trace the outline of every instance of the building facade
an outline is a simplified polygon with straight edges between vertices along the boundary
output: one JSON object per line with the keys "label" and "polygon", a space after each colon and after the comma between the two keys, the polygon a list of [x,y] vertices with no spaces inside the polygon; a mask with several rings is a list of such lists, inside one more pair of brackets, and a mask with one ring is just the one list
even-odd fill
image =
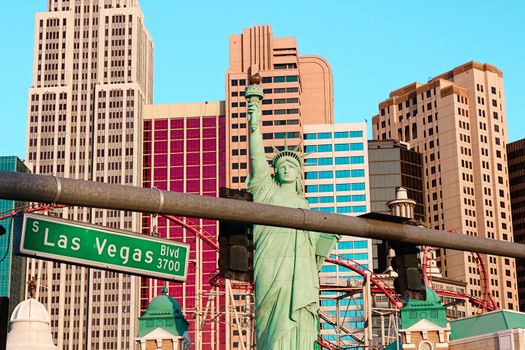
{"label": "building facade", "polygon": [[[379,114],[373,117],[373,137],[378,140],[395,139],[409,143],[413,149],[423,154],[425,187],[426,223],[432,229],[453,230],[469,235],[507,241],[513,240],[508,177],[505,157],[507,138],[505,103],[502,72],[492,65],[470,62],[429,80],[427,84],[414,83],[391,92],[389,98],[379,104]],[[516,310],[518,306],[515,263],[514,259],[488,255],[484,256],[489,275],[487,281],[479,275],[476,260],[467,252],[439,249],[437,253],[437,265],[446,277],[467,282],[467,293],[481,298],[489,286],[493,296],[502,308]]]}
{"label": "building facade", "polygon": [[265,95],[261,105],[262,111],[262,125],[261,129],[267,154],[273,153],[272,147],[295,146],[299,144],[302,138],[302,126],[308,124],[333,123],[333,86],[331,68],[327,61],[317,56],[299,56],[295,37],[275,38],[270,25],[264,25],[242,30],[242,34],[230,35],[230,64],[226,74],[227,152],[229,160],[227,170],[227,187],[235,189],[245,189],[245,181],[249,172],[248,155],[247,102],[243,95],[248,83],[249,77],[257,73],[262,77],[261,85]]}
{"label": "building facade", "polygon": [[[28,113],[27,158],[34,173],[86,180],[141,186],[142,121],[144,104],[152,102],[153,62],[153,43],[145,27],[143,14],[136,0],[54,0],[48,2],[48,11],[36,14],[32,86],[29,90]],[[51,312],[51,327],[57,346],[62,349],[133,349],[136,330],[136,320],[139,315],[138,298],[138,277],[52,262],[28,259],[27,276],[37,276],[38,290],[35,297]],[[140,216],[135,213],[74,207],[70,207],[59,211],[63,217],[137,232],[140,228]]]}
{"label": "building facade", "polygon": [[[507,144],[507,159],[509,175],[510,189],[510,195],[512,210],[512,218],[514,237],[514,241],[520,243],[525,243],[525,139],[523,139]],[[525,263],[517,259],[516,264],[518,284],[518,294],[520,311],[525,311]]]}
{"label": "building facade", "polygon": [[[226,129],[223,100],[211,102],[170,104],[164,105],[146,105],[144,112],[144,128],[143,187],[217,197],[220,187],[225,187],[226,157]],[[155,217],[144,215],[142,221],[143,233],[185,242],[190,245],[190,263],[186,283],[166,282],[167,290],[179,303],[189,323],[189,333],[193,349],[226,349],[227,326],[225,320],[226,311],[224,286],[215,287],[210,284],[210,279],[217,270],[218,252],[186,228],[163,217]],[[165,282],[143,277],[141,285],[141,309],[145,309],[151,299],[159,295]],[[213,220],[195,219],[185,218],[185,222],[201,231],[217,243],[218,237],[218,223]]]}
{"label": "building facade", "polygon": [[[305,164],[304,169],[305,196],[312,210],[356,216],[370,211],[370,199],[366,123],[304,125]],[[332,322],[343,325],[344,329],[355,331],[364,329],[365,311],[362,286],[363,277],[344,267],[326,263],[322,268],[320,274],[321,285],[327,287],[326,291],[321,292],[321,311],[322,315],[321,332],[324,339],[330,341],[340,341],[349,346],[357,344],[355,338],[340,331]],[[365,270],[372,267],[372,253],[371,240],[344,236],[335,246],[333,252],[341,260],[355,264]],[[336,290],[340,287],[351,287],[356,287],[351,296],[338,301],[346,292]]]}
{"label": "building facade", "polygon": [[408,198],[416,201],[416,206],[414,210],[414,218],[423,223],[425,222],[425,208],[423,182],[423,160],[421,154],[410,148],[410,145],[405,143],[394,140],[368,140],[368,147],[369,166],[370,176],[370,199],[371,211],[386,214],[390,214],[390,210],[387,205],[388,202],[396,197],[396,192],[397,188],[402,187],[407,190]]}
{"label": "building facade", "polygon": [[[7,297],[8,305],[1,308],[3,311],[5,307],[6,314],[0,315],[4,319],[0,321],[0,324],[8,326],[7,319],[12,313],[15,307],[24,299],[25,283],[25,258],[13,255],[13,238],[11,234],[12,223],[12,219],[0,220],[0,225],[5,229],[6,233],[0,236],[0,252],[2,252],[0,258],[0,297]],[[15,156],[0,156],[0,171],[30,172],[22,160]],[[0,213],[7,214],[7,211],[23,206],[24,202],[9,200],[0,200]]]}

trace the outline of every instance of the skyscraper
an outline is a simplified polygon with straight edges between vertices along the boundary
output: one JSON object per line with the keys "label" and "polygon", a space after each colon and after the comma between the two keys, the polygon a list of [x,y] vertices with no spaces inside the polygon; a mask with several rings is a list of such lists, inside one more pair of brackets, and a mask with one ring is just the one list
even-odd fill
{"label": "skyscraper", "polygon": [[230,36],[230,64],[226,76],[227,152],[229,161],[227,168],[227,187],[244,190],[246,177],[248,173],[247,112],[246,101],[243,95],[250,75],[257,73],[261,74],[265,97],[262,103],[262,131],[267,153],[273,153],[272,145],[276,147],[283,147],[285,143],[290,146],[297,146],[302,138],[302,125],[310,124],[333,123],[333,86],[331,69],[326,60],[317,56],[299,56],[295,37],[275,38],[270,26],[264,25],[242,30],[242,34],[235,34]]}
{"label": "skyscraper", "polygon": [[[507,144],[507,158],[509,174],[510,190],[510,195],[512,210],[512,222],[515,242],[521,243],[525,243],[525,139],[524,139]],[[525,262],[518,260],[516,262],[517,267],[518,293],[520,311],[525,312]]]}
{"label": "skyscraper", "polygon": [[[13,255],[13,238],[10,232],[12,227],[12,219],[6,219],[0,221],[0,225],[5,229],[5,233],[0,235],[0,298],[4,297],[9,298],[0,300],[0,302],[8,302],[8,305],[2,305],[0,309],[6,313],[0,313],[0,327],[6,327],[0,330],[0,348],[3,346],[2,341],[6,340],[1,337],[7,333],[8,320],[14,309],[24,298],[25,282],[25,258]],[[27,167],[17,156],[0,156],[0,171],[30,172]],[[20,207],[25,203],[9,200],[0,200],[0,213]]]}
{"label": "skyscraper", "polygon": [[[343,124],[313,124],[304,126],[305,168],[305,196],[312,210],[356,216],[370,211],[370,196],[368,176],[367,123],[362,122]],[[325,340],[334,341],[340,340],[346,346],[357,346],[355,334],[364,328],[365,316],[363,291],[359,291],[362,284],[363,277],[344,267],[326,263],[322,268],[320,274],[321,285],[335,288],[321,293],[321,312],[323,316],[321,324],[321,334]],[[340,259],[355,264],[363,269],[372,268],[372,251],[371,240],[358,237],[344,237],[335,245],[333,253]],[[331,321],[338,323],[345,329],[354,332],[337,339],[340,332],[338,328],[330,325]],[[350,286],[352,282],[357,292],[334,291],[338,288]]]}
{"label": "skyscraper", "polygon": [[[136,0],[93,0],[89,1],[49,0],[47,12],[36,14],[33,74],[32,86],[29,91],[28,115],[27,157],[34,173],[54,175],[78,179],[141,186],[142,121],[144,104],[152,102],[153,44],[144,24],[144,17]],[[58,263],[31,259],[28,263],[28,276],[37,276],[37,297],[50,312],[52,330],[58,347],[66,349],[133,349],[138,307],[138,279],[132,276]],[[140,216],[135,213],[74,207],[59,211],[66,218],[135,231],[140,229]]]}
{"label": "skyscraper", "polygon": [[[391,138],[410,143],[411,147],[422,153],[424,158],[425,196],[427,224],[430,228],[445,230],[455,230],[468,235],[508,241],[513,240],[507,166],[505,158],[507,138],[505,104],[502,72],[492,65],[469,62],[429,80],[426,84],[414,83],[391,92],[389,98],[379,104],[379,114],[373,117],[373,138],[383,140]],[[486,286],[490,287],[493,295],[502,308],[517,310],[518,306],[515,261],[509,258],[486,255],[484,257],[488,272],[488,280],[480,275],[477,261],[467,252],[439,249],[437,263],[445,277],[467,282],[467,293],[485,299]]]}
{"label": "skyscraper", "polygon": [[[225,186],[226,159],[224,101],[210,101],[210,102],[157,105],[146,105],[144,111],[144,134],[143,187],[218,197],[220,188]],[[226,311],[224,286],[210,286],[210,279],[217,270],[218,253],[212,247],[182,226],[163,217],[156,218],[149,215],[143,215],[143,233],[185,242],[190,245],[190,260],[188,276],[185,283],[171,282],[167,284],[169,293],[178,301],[189,323],[189,331],[194,349],[227,349],[226,340]],[[142,310],[155,297],[161,293],[164,282],[153,279],[142,278],[140,298]],[[187,218],[183,220],[199,231],[203,231],[216,243],[218,236],[217,221]]]}

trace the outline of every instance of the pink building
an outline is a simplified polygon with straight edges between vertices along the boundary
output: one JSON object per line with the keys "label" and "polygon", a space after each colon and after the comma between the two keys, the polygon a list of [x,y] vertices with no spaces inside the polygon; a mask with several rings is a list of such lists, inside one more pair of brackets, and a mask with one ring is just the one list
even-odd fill
{"label": "pink building", "polygon": [[[225,187],[226,158],[224,101],[218,102],[186,103],[163,105],[146,105],[144,113],[144,127],[143,186],[149,188],[153,187],[166,190],[212,196],[218,196],[220,187]],[[224,288],[211,288],[209,280],[217,268],[218,254],[214,249],[182,227],[161,217],[156,218],[149,215],[144,215],[142,225],[144,234],[152,234],[190,244],[190,261],[188,278],[185,283],[168,283],[169,294],[177,299],[190,325],[190,334],[192,343],[195,349],[226,349],[226,333]],[[141,308],[145,309],[150,300],[159,294],[164,282],[144,277],[141,284]],[[186,219],[203,228],[216,242],[218,233],[217,221],[197,219]]]}

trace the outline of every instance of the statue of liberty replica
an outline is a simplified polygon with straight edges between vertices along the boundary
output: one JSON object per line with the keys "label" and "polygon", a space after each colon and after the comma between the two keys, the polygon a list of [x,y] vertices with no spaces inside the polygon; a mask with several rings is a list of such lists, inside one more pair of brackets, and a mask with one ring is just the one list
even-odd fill
{"label": "statue of liberty replica", "polygon": [[[254,225],[254,276],[255,290],[256,344],[258,350],[301,350],[314,349],[319,327],[319,280],[318,273],[324,259],[330,252],[338,236],[294,229]],[[250,150],[250,175],[247,181],[247,189],[253,196],[254,202],[294,208],[309,209],[308,204],[302,193],[302,181],[301,176],[302,158],[297,152],[298,146],[291,150],[286,147],[281,151],[277,151],[271,162],[275,174],[272,179],[269,165],[265,154],[260,126],[261,110],[259,104],[263,97],[263,91],[259,85],[260,79],[258,74],[251,77],[245,95],[248,101],[248,118],[250,134],[249,146]]]}

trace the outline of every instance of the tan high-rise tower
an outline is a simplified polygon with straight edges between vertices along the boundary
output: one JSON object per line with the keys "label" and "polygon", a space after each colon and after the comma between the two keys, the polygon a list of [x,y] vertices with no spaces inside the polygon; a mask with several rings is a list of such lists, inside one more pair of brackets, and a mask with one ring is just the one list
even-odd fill
{"label": "tan high-rise tower", "polygon": [[[505,241],[513,241],[508,175],[505,156],[507,139],[505,104],[502,72],[492,65],[470,62],[429,80],[427,84],[414,83],[390,93],[389,98],[379,104],[379,115],[373,117],[373,134],[375,139],[393,138],[408,142],[424,155],[425,186],[427,221],[430,228],[458,231],[470,235]],[[446,277],[467,282],[467,293],[485,299],[485,282],[492,288],[492,294],[502,308],[518,310],[515,259],[484,255],[488,275],[486,280],[476,261],[469,253],[440,248],[437,263]]]}
{"label": "tan high-rise tower", "polygon": [[[152,103],[153,44],[144,24],[144,17],[136,0],[48,0],[48,11],[36,14],[33,78],[29,93],[27,155],[35,173],[80,179],[141,186],[142,115],[144,103]],[[59,349],[133,349],[136,321],[139,314],[137,278],[117,273],[30,259],[28,263],[28,276],[37,276],[39,288],[35,296],[50,310],[52,330]],[[91,222],[133,231],[140,231],[139,214],[71,207],[60,211],[68,219]]]}
{"label": "tan high-rise tower", "polygon": [[264,90],[265,97],[262,103],[262,131],[267,153],[273,154],[272,145],[276,147],[289,146],[296,146],[302,138],[302,124],[334,123],[333,102],[333,84],[331,68],[326,60],[317,56],[299,56],[295,37],[278,38],[273,36],[271,26],[264,25],[242,30],[242,34],[235,34],[230,36],[230,66],[226,74],[227,155],[229,162],[227,169],[227,184],[229,188],[244,189],[248,170],[247,139],[248,133],[246,116],[247,112],[246,101],[243,95],[251,75],[258,73],[262,76],[261,86]]}

